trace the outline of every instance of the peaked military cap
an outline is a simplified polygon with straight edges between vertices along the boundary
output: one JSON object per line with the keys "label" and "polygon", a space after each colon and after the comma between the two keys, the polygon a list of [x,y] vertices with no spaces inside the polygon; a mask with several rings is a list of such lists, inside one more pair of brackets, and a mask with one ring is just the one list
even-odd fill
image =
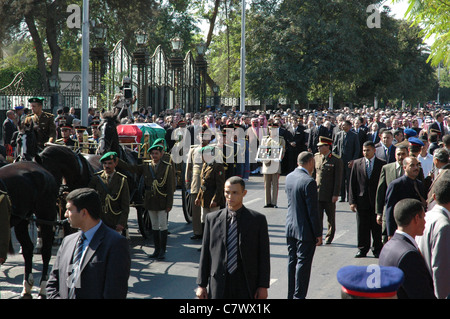
{"label": "peaked military cap", "polygon": [[46,100],[44,98],[38,97],[33,97],[29,99],[28,102],[31,103],[37,103],[44,104],[42,103]]}
{"label": "peaked military cap", "polygon": [[319,146],[324,145],[331,145],[333,144],[333,140],[327,137],[323,136],[319,136],[319,141],[317,145]]}
{"label": "peaked military cap", "polygon": [[408,138],[408,140],[409,144],[414,145],[420,146],[424,146],[424,144],[419,138],[413,137],[412,137]]}
{"label": "peaked military cap", "polygon": [[408,128],[404,130],[404,134],[410,137],[413,137],[417,135],[417,132],[415,130]]}
{"label": "peaked military cap", "polygon": [[351,265],[340,268],[337,273],[337,279],[342,287],[342,291],[353,296],[371,298],[386,298],[396,296],[397,291],[404,281],[404,274],[402,270],[396,267],[374,265],[368,266],[355,266]]}

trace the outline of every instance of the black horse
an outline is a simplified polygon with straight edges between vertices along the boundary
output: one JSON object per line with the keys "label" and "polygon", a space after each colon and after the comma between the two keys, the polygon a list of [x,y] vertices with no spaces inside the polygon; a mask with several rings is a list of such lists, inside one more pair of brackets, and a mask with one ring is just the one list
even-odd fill
{"label": "black horse", "polygon": [[42,247],[41,251],[43,266],[40,284],[41,290],[39,294],[41,297],[45,297],[45,287],[48,276],[49,264],[51,256],[54,234],[53,228],[57,213],[55,205],[58,193],[58,187],[53,175],[37,163],[28,161],[21,161],[4,166],[0,168],[0,187],[3,191],[7,192],[11,200],[12,210],[10,221],[11,227],[14,227],[15,234],[21,246],[25,264],[24,288],[22,292],[22,298],[31,298],[31,291],[34,281],[32,273],[33,257],[33,243],[29,235],[28,227],[30,219],[34,216],[36,219],[36,224],[40,227],[42,242]]}
{"label": "black horse", "polygon": [[[117,114],[112,112],[105,112],[102,117],[102,120],[99,127],[101,134],[97,151],[97,155],[102,155],[112,151],[117,153],[119,158],[130,165],[135,165],[143,163],[139,157],[137,152],[121,145],[119,139],[117,129],[117,125],[120,123]],[[121,173],[127,176],[130,193],[130,204],[136,208],[140,233],[144,238],[148,238],[151,231],[151,223],[148,212],[143,207],[144,185],[142,177],[132,172],[118,168]]]}

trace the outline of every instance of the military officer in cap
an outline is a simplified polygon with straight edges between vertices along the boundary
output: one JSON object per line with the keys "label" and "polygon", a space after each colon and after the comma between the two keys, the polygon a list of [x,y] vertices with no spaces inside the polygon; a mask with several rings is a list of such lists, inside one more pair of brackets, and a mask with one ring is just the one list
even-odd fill
{"label": "military officer in cap", "polygon": [[319,143],[317,144],[319,152],[315,154],[315,178],[318,190],[318,204],[320,216],[320,220],[323,221],[323,212],[325,211],[328,223],[327,232],[325,238],[325,244],[331,244],[335,234],[336,226],[335,219],[336,205],[340,192],[343,170],[343,163],[339,156],[331,152],[331,148],[333,144],[333,140],[331,138],[320,136],[319,139]]}
{"label": "military officer in cap", "polygon": [[225,207],[224,187],[225,179],[225,172],[223,163],[215,160],[216,158],[217,147],[209,145],[201,149],[203,164],[200,175],[201,179],[201,186],[194,204],[202,207],[201,223],[204,224],[206,219],[206,214],[220,209]]}
{"label": "military officer in cap", "polygon": [[60,127],[61,133],[61,138],[56,140],[55,143],[58,144],[67,146],[71,148],[72,149],[76,149],[80,146],[79,145],[78,141],[71,138],[72,128],[72,126],[66,124]]}
{"label": "military officer in cap", "polygon": [[281,158],[278,159],[264,160],[262,164],[262,168],[261,172],[264,176],[265,204],[264,208],[277,208],[277,203],[279,183],[279,177],[281,173],[281,161],[284,156],[286,148],[286,142],[284,138],[279,135],[279,122],[275,122],[269,125],[269,136],[267,136],[262,139],[260,147],[280,148],[281,152]]}
{"label": "military officer in cap", "polygon": [[24,125],[32,125],[36,133],[38,148],[42,150],[47,142],[53,143],[56,139],[56,126],[54,122],[54,118],[53,114],[49,113],[43,111],[43,106],[44,98],[35,97],[29,99],[30,106],[33,113],[26,117],[24,121]]}
{"label": "military officer in cap", "polygon": [[108,152],[101,157],[100,161],[103,166],[103,170],[94,174],[89,184],[89,187],[94,189],[99,193],[103,208],[102,212],[100,216],[104,223],[111,228],[124,235],[126,234],[127,224],[129,213],[130,196],[127,177],[116,170],[118,162],[118,157],[116,152]]}

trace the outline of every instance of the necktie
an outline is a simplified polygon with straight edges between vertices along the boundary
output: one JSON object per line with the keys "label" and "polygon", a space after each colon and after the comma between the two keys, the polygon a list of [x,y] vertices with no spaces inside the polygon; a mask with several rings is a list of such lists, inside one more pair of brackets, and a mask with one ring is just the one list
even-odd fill
{"label": "necktie", "polygon": [[372,170],[371,162],[369,159],[367,162],[367,166],[366,170],[368,178],[372,177],[371,176]]}
{"label": "necktie", "polygon": [[86,238],[85,234],[83,233],[82,233],[77,242],[77,244],[73,255],[72,272],[69,278],[71,278],[70,284],[69,287],[69,299],[75,299],[75,293],[76,283],[78,279],[80,270],[80,263],[83,251],[83,243]]}
{"label": "necktie", "polygon": [[237,230],[236,213],[230,211],[231,216],[232,216],[229,227],[228,231],[227,242],[227,269],[230,274],[233,274],[237,267]]}

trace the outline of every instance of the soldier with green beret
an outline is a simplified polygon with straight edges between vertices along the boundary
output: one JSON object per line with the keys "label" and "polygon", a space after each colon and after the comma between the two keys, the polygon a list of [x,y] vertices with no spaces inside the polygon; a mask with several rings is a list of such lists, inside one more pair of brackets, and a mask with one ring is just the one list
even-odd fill
{"label": "soldier with green beret", "polygon": [[24,121],[24,125],[32,127],[35,131],[37,140],[38,148],[42,150],[47,142],[53,143],[56,139],[56,127],[53,114],[49,113],[43,111],[43,105],[44,99],[39,97],[33,97],[28,100],[32,111],[32,113],[27,116]]}
{"label": "soldier with green beret", "polygon": [[174,171],[171,163],[163,158],[164,152],[164,146],[159,144],[154,144],[148,149],[152,160],[146,160],[143,164],[131,165],[119,159],[119,167],[133,172],[144,177],[145,194],[144,195],[144,208],[149,211],[152,224],[152,230],[155,247],[154,253],[150,256],[151,258],[164,259],[166,250],[168,231],[167,217],[173,206],[173,201],[175,189],[175,180]]}
{"label": "soldier with green beret", "polygon": [[89,187],[93,188],[99,193],[102,203],[103,209],[101,214],[101,218],[104,223],[111,228],[124,235],[126,234],[128,218],[129,214],[130,196],[128,184],[126,176],[116,170],[118,162],[118,157],[116,152],[108,152],[101,157],[100,161],[103,166],[103,170],[95,173],[90,182]]}

